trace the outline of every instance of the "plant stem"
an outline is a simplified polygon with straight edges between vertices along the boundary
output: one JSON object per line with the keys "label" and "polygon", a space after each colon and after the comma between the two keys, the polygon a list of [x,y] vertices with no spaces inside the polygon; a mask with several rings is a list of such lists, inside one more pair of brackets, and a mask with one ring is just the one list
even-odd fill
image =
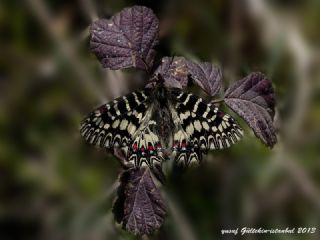
{"label": "plant stem", "polygon": [[215,104],[216,103],[220,103],[224,101],[224,98],[220,98],[222,99],[215,99],[210,102],[210,103]]}
{"label": "plant stem", "polygon": [[144,65],[145,65],[145,69],[147,73],[151,76],[151,71],[149,66],[144,59],[141,59]]}
{"label": "plant stem", "polygon": [[149,237],[146,235],[142,235],[141,240],[149,240]]}

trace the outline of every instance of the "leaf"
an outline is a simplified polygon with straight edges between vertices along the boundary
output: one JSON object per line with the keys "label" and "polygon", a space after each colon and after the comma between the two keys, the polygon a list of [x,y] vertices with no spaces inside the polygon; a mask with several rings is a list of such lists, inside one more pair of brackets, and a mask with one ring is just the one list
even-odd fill
{"label": "leaf", "polygon": [[196,63],[191,61],[187,61],[188,70],[191,78],[205,91],[210,95],[213,96],[217,94],[221,87],[222,75],[221,68],[216,65],[206,62],[200,63]]}
{"label": "leaf", "polygon": [[149,234],[160,227],[163,223],[166,212],[166,206],[162,198],[160,193],[153,180],[150,168],[145,167],[137,169],[136,168],[125,171],[121,176],[121,183],[118,192],[118,197],[114,204],[113,211],[115,218],[118,223],[122,223],[123,228],[132,233],[140,235]]}
{"label": "leaf", "polygon": [[157,18],[151,9],[141,6],[135,6],[131,8],[126,8],[109,19],[100,19],[94,22],[91,26],[91,32],[90,49],[97,57],[103,66],[104,67],[113,69],[117,69],[133,67],[147,70],[152,66],[155,54],[154,48],[158,42],[158,20]]}
{"label": "leaf", "polygon": [[225,103],[245,120],[253,130],[256,136],[265,144],[271,147],[277,142],[276,133],[273,123],[275,99],[274,98],[274,93],[271,81],[263,74],[258,72],[256,73],[252,73],[243,79],[234,83],[231,87],[227,89],[225,96]]}
{"label": "leaf", "polygon": [[221,70],[218,66],[212,64],[207,62],[199,63],[195,63],[191,61],[187,60],[183,57],[163,57],[162,62],[155,72],[153,78],[159,80],[159,76],[164,82],[165,86],[172,88],[177,88],[184,89],[188,84],[189,77],[195,81],[200,87],[210,95],[212,96],[216,95],[219,90],[221,86],[222,75]]}
{"label": "leaf", "polygon": [[158,79],[160,74],[160,79],[161,77],[164,82],[165,86],[171,88],[183,88],[187,86],[188,82],[188,69],[185,58],[181,57],[163,57],[161,63],[154,73],[154,78]]}

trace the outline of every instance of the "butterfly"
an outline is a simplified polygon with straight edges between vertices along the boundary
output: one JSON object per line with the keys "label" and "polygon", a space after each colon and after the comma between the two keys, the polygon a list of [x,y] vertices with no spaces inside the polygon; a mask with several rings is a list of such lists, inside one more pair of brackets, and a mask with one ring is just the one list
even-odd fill
{"label": "butterfly", "polygon": [[165,153],[169,151],[172,155],[174,160],[178,165],[187,166],[194,163],[199,163],[202,159],[202,155],[207,153],[209,150],[226,148],[239,141],[243,133],[242,130],[232,117],[192,93],[183,91],[177,88],[167,88],[162,84],[154,87],[132,92],[101,106],[92,112],[83,120],[80,130],[82,136],[91,144],[99,146],[103,148],[122,148],[126,154],[127,161],[136,167],[147,166],[151,167],[161,165],[166,158]]}

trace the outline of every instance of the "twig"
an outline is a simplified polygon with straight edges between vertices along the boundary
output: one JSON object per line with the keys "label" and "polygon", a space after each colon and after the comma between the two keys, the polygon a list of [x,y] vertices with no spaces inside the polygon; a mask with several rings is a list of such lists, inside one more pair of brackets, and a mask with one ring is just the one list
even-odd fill
{"label": "twig", "polygon": [[90,27],[87,27],[86,29],[82,31],[76,41],[79,43],[84,41],[89,37],[90,33]]}
{"label": "twig", "polygon": [[149,240],[149,239],[148,235],[142,235],[141,238],[143,240]]}
{"label": "twig", "polygon": [[152,72],[151,74],[151,70],[149,66],[143,58],[141,59],[145,67],[145,69],[149,76],[151,76]]}
{"label": "twig", "polygon": [[81,0],[81,4],[82,2],[83,9],[89,18],[92,22],[96,20],[97,18],[98,20],[98,15],[96,10],[96,6],[95,8],[93,1],[89,0]]}
{"label": "twig", "polygon": [[220,99],[215,99],[210,101],[210,103],[215,104],[219,103],[224,102],[224,98]]}
{"label": "twig", "polygon": [[115,70],[105,69],[104,71],[105,75],[104,76],[106,87],[112,91],[109,92],[109,96],[112,98],[115,98],[120,96],[123,95],[124,92],[127,93],[127,91],[126,87],[124,83],[126,79],[124,73],[119,70]]}

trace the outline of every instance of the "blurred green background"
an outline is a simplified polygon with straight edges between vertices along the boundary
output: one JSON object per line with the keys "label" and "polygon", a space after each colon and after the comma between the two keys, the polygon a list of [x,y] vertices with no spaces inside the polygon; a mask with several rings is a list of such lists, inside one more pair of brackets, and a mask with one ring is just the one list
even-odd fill
{"label": "blurred green background", "polygon": [[77,0],[71,1],[55,0],[5,0],[0,2],[0,239],[66,239],[89,240],[112,239],[140,239],[125,232],[115,225],[111,210],[120,164],[103,150],[89,146],[80,137],[78,129],[82,117],[102,103],[133,90],[141,85],[144,75],[131,70],[122,72],[102,69],[95,57],[89,51],[89,24],[99,17],[108,17],[126,7],[138,4],[151,7],[160,19],[160,30],[161,40],[158,48],[160,55],[181,55],[194,60],[216,62],[223,66],[225,86],[245,76],[252,71],[263,71],[273,81],[276,93],[277,104],[275,125],[278,130],[279,143],[271,150],[262,145],[242,120],[238,119],[246,131],[242,142],[227,150],[210,152],[207,162],[195,169],[170,175],[165,190],[169,197],[169,213],[162,230],[148,239],[208,240],[215,239],[237,239],[241,236],[221,235],[221,229],[230,229],[246,227],[269,228],[317,227],[316,234],[274,235],[246,235],[241,239],[320,239],[320,54],[320,0],[221,0],[181,1]]}

